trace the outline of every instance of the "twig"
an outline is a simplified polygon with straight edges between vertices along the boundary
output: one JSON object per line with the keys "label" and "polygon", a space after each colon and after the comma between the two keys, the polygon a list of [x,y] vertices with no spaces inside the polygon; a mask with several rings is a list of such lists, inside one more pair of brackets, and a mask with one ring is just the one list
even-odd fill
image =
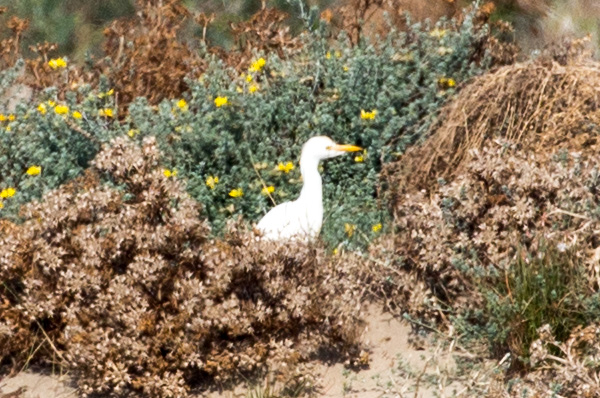
{"label": "twig", "polygon": [[590,218],[589,217],[567,211],[560,209],[556,209],[547,214],[547,216],[549,216],[555,214],[561,214],[568,215],[572,217],[586,220],[590,220]]}
{"label": "twig", "polygon": [[431,357],[425,364],[425,365],[420,373],[417,378],[415,386],[415,390],[414,397],[416,398],[419,396],[418,395],[420,384],[421,379],[425,373],[432,359]]}
{"label": "twig", "polygon": [[252,164],[252,167],[260,181],[262,185],[264,190],[272,202],[275,207],[277,204],[267,188],[267,186],[264,180],[258,171],[255,166],[256,163],[252,153],[249,148],[248,151]]}

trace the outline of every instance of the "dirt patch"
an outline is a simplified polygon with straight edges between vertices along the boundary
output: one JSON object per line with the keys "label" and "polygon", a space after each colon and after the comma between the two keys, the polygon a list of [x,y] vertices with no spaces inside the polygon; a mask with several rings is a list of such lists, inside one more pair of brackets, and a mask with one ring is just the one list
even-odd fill
{"label": "dirt patch", "polygon": [[78,397],[77,390],[69,386],[70,380],[68,376],[52,375],[46,375],[28,371],[20,373],[14,377],[0,380],[0,398],[59,398]]}
{"label": "dirt patch", "polygon": [[[322,381],[321,397],[339,397],[372,398],[386,396],[406,396],[426,398],[452,395],[452,391],[461,389],[462,384],[449,381],[445,374],[453,374],[456,370],[456,364],[451,353],[443,349],[441,343],[437,345],[431,342],[415,345],[411,343],[414,338],[410,324],[383,312],[379,307],[371,306],[367,320],[368,325],[363,337],[365,342],[370,349],[368,369],[357,372],[350,372],[345,370],[342,364],[323,367],[320,370]],[[431,380],[440,380],[440,385],[432,385]]]}

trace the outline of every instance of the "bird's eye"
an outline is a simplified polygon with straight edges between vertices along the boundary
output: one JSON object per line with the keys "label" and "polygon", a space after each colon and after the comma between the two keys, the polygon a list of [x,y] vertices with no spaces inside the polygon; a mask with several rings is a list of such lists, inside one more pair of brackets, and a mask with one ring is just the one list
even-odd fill
{"label": "bird's eye", "polygon": [[331,150],[332,148],[332,146],[328,146],[327,145],[326,150]]}

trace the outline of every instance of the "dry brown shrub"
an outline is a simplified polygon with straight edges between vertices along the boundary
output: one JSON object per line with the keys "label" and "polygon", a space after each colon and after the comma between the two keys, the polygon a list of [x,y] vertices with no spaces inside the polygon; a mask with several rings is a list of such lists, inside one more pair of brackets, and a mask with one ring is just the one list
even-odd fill
{"label": "dry brown shrub", "polygon": [[405,13],[409,13],[411,17],[418,21],[428,19],[435,21],[444,16],[449,18],[455,16],[460,9],[455,0],[438,0],[425,2],[409,0],[351,0],[347,1],[340,1],[333,18],[326,13],[322,14],[322,18],[326,20],[332,20],[335,26],[347,32],[353,43],[357,43],[361,37],[373,37],[376,33],[384,37],[389,29],[388,23],[384,16],[387,12],[389,20],[393,25],[403,29],[406,27]]}
{"label": "dry brown shrub", "polygon": [[[4,70],[13,66],[19,57],[20,51],[20,42],[23,34],[27,29],[29,25],[29,20],[21,19],[13,15],[5,24],[6,28],[9,32],[9,37],[0,41],[0,70]],[[6,14],[7,7],[0,7],[0,15]]]}
{"label": "dry brown shrub", "polygon": [[[600,325],[592,324],[584,328],[579,327],[572,331],[571,336],[564,342],[556,341],[548,324],[538,329],[539,339],[533,342],[531,346],[533,371],[512,383],[509,389],[504,382],[493,387],[490,396],[492,398],[557,396],[568,397],[595,398],[600,396]],[[556,392],[556,386],[560,386],[560,396]]]}
{"label": "dry brown shrub", "polygon": [[183,79],[192,74],[197,74],[206,68],[205,61],[188,45],[181,41],[178,36],[190,14],[188,10],[182,5],[180,0],[157,1],[137,0],[137,15],[132,19],[115,20],[104,32],[106,38],[103,47],[105,53],[110,59],[107,74],[116,91],[120,94],[120,102],[129,103],[137,96],[145,96],[151,104],[156,104],[165,98],[176,98],[188,88]]}
{"label": "dry brown shrub", "polygon": [[[199,47],[207,44],[207,51],[219,57],[223,62],[239,71],[247,69],[257,51],[276,52],[282,57],[285,51],[296,51],[301,45],[299,39],[292,37],[285,23],[287,14],[275,9],[263,8],[247,21],[230,25],[236,46],[230,51],[205,43],[206,30],[215,18],[202,14],[193,16],[180,0],[157,1],[153,0],[137,0],[135,17],[117,20],[104,30],[105,39],[103,46],[105,57],[88,66],[72,65],[66,70],[53,71],[48,65],[51,55],[56,53],[58,47],[51,43],[41,43],[30,49],[38,56],[27,60],[25,83],[37,91],[51,86],[57,87],[59,98],[64,99],[65,91],[74,89],[83,84],[97,86],[101,75],[106,76],[116,94],[122,116],[127,109],[127,105],[137,97],[146,97],[150,104],[156,105],[164,99],[179,98],[188,88],[185,78],[200,75],[208,66],[207,59],[200,56]],[[183,38],[184,33],[192,30],[193,23],[204,32],[202,37]],[[5,52],[16,46],[18,51],[18,34],[15,39],[4,45]]]}
{"label": "dry brown shrub", "polygon": [[474,270],[494,268],[501,273],[515,260],[520,248],[534,252],[540,239],[579,247],[582,260],[588,266],[590,286],[595,291],[600,285],[600,242],[597,237],[600,224],[596,211],[600,206],[598,195],[600,187],[600,161],[597,156],[598,144],[591,146],[584,152],[566,152],[558,147],[539,153],[514,150],[515,146],[499,142],[495,147],[472,151],[462,167],[461,174],[448,183],[432,186],[430,191],[412,191],[399,196],[393,209],[397,232],[392,241],[382,243],[383,248],[377,249],[388,262],[375,261],[371,269],[380,290],[398,307],[431,320],[444,319],[443,308],[453,307],[453,311],[474,308],[480,304],[476,287],[469,276]]}
{"label": "dry brown shrub", "polygon": [[[439,0],[426,2],[409,0],[351,0],[349,1],[340,1],[335,9],[335,13],[328,9],[321,14],[321,19],[332,25],[335,31],[343,30],[348,34],[352,43],[356,44],[362,38],[374,40],[376,35],[386,37],[390,29],[390,24],[397,29],[407,31],[407,14],[411,22],[428,20],[434,23],[442,18],[456,18],[458,26],[463,23],[463,19],[466,14],[461,12],[463,5],[454,0]],[[508,41],[502,41],[491,35],[487,35],[480,44],[481,52],[478,61],[486,54],[491,57],[494,65],[502,65],[514,63],[518,50],[517,46]],[[488,24],[496,35],[512,34],[512,27],[508,24],[501,21],[490,22],[490,17],[495,10],[494,2],[488,2],[478,7],[474,22],[479,27]]]}
{"label": "dry brown shrub", "polygon": [[[0,237],[0,361],[18,369],[26,363],[55,363],[74,374],[83,393],[108,393],[121,396],[133,392],[147,396],[185,396],[193,387],[206,388],[211,381],[228,382],[243,376],[269,370],[282,379],[296,377],[308,360],[330,352],[351,364],[359,357],[359,344],[362,288],[354,276],[361,263],[354,256],[327,256],[324,249],[315,245],[260,243],[253,234],[233,223],[224,239],[208,240],[208,225],[201,219],[199,205],[186,194],[180,181],[163,175],[158,163],[159,155],[154,139],[146,139],[142,148],[120,137],[96,157],[93,170],[82,180],[47,194],[42,202],[29,204],[24,210],[25,224]],[[115,185],[102,185],[96,176],[106,174]]]}
{"label": "dry brown shrub", "polygon": [[256,51],[267,53],[277,53],[280,58],[291,55],[301,48],[302,44],[298,37],[293,37],[290,32],[290,28],[285,23],[289,15],[277,9],[271,8],[263,8],[246,21],[237,24],[231,23],[231,29],[236,45],[236,51],[223,53],[221,51],[221,58],[226,60],[229,65],[234,67],[239,70],[244,70],[249,65],[253,58]]}
{"label": "dry brown shrub", "polygon": [[[433,127],[431,136],[420,146],[413,147],[395,164],[386,171],[392,187],[414,186],[420,189],[430,187],[439,178],[450,179],[463,171],[470,159],[471,149],[480,149],[497,139],[506,140],[516,144],[521,149],[543,153],[552,153],[557,146],[564,145],[577,151],[596,144],[595,134],[600,124],[600,92],[596,89],[600,83],[600,65],[586,58],[567,61],[572,55],[564,55],[564,51],[570,53],[579,51],[579,44],[564,48],[563,55],[555,54],[553,60],[548,58],[502,67],[496,71],[476,78],[458,94],[457,98],[440,111],[438,124]],[[565,64],[556,63],[555,59],[561,59]]]}

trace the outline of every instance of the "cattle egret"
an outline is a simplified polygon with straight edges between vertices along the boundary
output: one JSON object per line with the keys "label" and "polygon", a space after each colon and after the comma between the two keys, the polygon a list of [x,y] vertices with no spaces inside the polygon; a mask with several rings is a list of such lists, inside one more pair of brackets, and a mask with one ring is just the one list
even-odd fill
{"label": "cattle egret", "polygon": [[355,152],[363,149],[352,145],[337,145],[330,137],[318,136],[309,139],[303,146],[300,159],[300,166],[303,182],[303,186],[299,198],[294,201],[282,203],[273,208],[258,222],[257,229],[265,240],[281,240],[296,239],[309,240],[319,235],[323,220],[322,182],[318,169],[319,161],[339,156],[347,152]]}

